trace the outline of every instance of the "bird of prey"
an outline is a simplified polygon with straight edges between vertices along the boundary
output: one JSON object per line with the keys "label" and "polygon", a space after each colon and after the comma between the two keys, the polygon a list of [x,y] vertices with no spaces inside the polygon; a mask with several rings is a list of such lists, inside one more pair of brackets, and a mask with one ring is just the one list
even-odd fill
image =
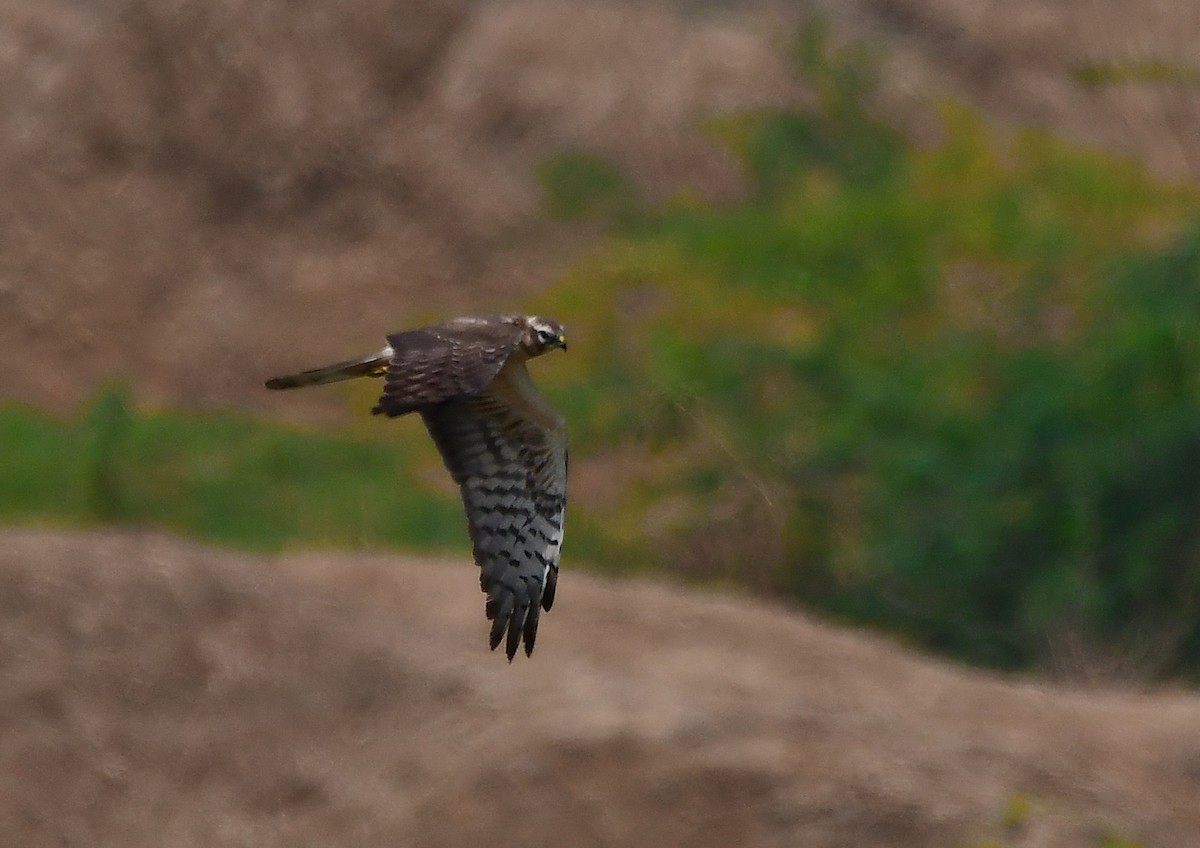
{"label": "bird of prey", "polygon": [[519,313],[463,317],[387,336],[387,345],[373,355],[266,381],[267,389],[287,389],[366,376],[384,378],[382,393],[372,412],[391,417],[418,412],[460,490],[491,625],[489,643],[493,650],[503,641],[510,663],[522,641],[527,657],[533,651],[541,609],[549,612],[555,597],[566,502],[567,446],[565,421],[533,387],[525,360],[568,345],[562,325],[553,320]]}

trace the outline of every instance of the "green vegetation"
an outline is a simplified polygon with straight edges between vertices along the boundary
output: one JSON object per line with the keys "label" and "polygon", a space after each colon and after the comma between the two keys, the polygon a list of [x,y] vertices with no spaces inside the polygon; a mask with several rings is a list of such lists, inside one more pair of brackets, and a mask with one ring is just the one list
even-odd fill
{"label": "green vegetation", "polygon": [[564,153],[546,160],[538,170],[545,195],[546,209],[552,216],[566,220],[578,220],[588,218],[610,218],[626,216],[637,208],[637,192],[617,168],[603,159],[584,153]]}
{"label": "green vegetation", "polygon": [[1016,830],[1027,824],[1035,804],[1034,800],[1027,794],[1021,791],[1015,791],[1006,799],[1001,819],[1001,825],[1006,832]]}
{"label": "green vegetation", "polygon": [[1078,65],[1071,70],[1071,77],[1081,84],[1091,87],[1101,87],[1128,84],[1167,84],[1194,87],[1200,83],[1200,68],[1158,60],[1130,60],[1128,61]]}
{"label": "green vegetation", "polygon": [[[971,848],[1003,848],[1007,846],[1028,843],[1031,829],[1037,829],[1040,820],[1053,811],[1054,802],[1037,799],[1019,790],[1013,792],[1005,801],[997,830],[1000,835],[985,837],[971,843]],[[1101,831],[1097,822],[1093,827],[1096,834],[1092,841],[1096,848],[1143,848],[1141,843],[1109,831]]]}
{"label": "green vegetation", "polygon": [[748,583],[855,621],[879,624],[916,642],[976,662],[1014,668],[1037,663],[1076,673],[1146,674],[1200,666],[1200,238],[1195,190],[1157,184],[1130,162],[1070,147],[1032,131],[999,141],[967,110],[950,104],[944,109],[945,142],[931,150],[914,149],[861,105],[871,75],[807,39],[801,62],[822,100],[816,113],[758,115],[716,124],[711,131],[741,156],[751,180],[751,197],[735,208],[712,208],[687,200],[650,212],[555,291],[548,306],[571,323],[576,340],[570,414],[594,451],[650,443],[656,452],[608,518],[627,550],[640,526],[640,556],[696,577]]}
{"label": "green vegetation", "polygon": [[453,491],[422,486],[424,468],[440,470],[436,456],[425,447],[425,438],[407,438],[393,426],[388,440],[313,432],[259,422],[231,414],[188,415],[180,412],[134,412],[120,386],[102,390],[77,422],[56,421],[24,407],[0,407],[0,443],[20,447],[8,453],[0,480],[0,514],[9,522],[51,521],[72,525],[111,522],[156,525],[209,540],[257,549],[275,549],[285,546],[373,547],[385,546],[466,548],[463,517]]}
{"label": "green vegetation", "polygon": [[1098,842],[1098,848],[1143,848],[1143,844],[1139,842],[1116,835],[1108,834],[1101,837]]}
{"label": "green vegetation", "polygon": [[[573,349],[538,376],[571,423],[575,466],[618,476],[617,494],[597,495],[577,473],[568,539],[570,558],[610,570],[664,569],[702,580],[751,586],[973,662],[1011,668],[1039,665],[1076,673],[1151,674],[1200,671],[1200,210],[1194,189],[1156,183],[1134,164],[1027,132],[998,140],[969,109],[944,107],[945,140],[933,149],[916,149],[864,107],[872,82],[869,63],[854,53],[830,54],[816,29],[801,38],[800,68],[819,94],[819,107],[808,113],[760,114],[714,122],[707,131],[742,158],[751,189],[745,203],[716,208],[685,197],[660,209],[643,209],[617,170],[589,156],[562,155],[540,171],[553,215],[603,218],[615,228],[613,239],[536,305],[569,323]],[[0,409],[0,444],[15,445],[0,480],[0,513],[6,521],[145,522],[255,548],[310,545],[466,546],[453,492],[419,485],[438,462],[415,421],[352,435],[308,432],[233,416],[135,412],[117,391],[107,391],[78,422],[54,422],[24,408]]]}

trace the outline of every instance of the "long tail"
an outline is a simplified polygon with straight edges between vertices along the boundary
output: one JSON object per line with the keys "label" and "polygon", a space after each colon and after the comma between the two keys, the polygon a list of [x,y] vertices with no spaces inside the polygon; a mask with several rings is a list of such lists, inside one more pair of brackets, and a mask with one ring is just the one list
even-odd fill
{"label": "long tail", "polygon": [[361,359],[342,362],[316,369],[304,371],[296,374],[277,377],[267,380],[265,384],[266,388],[274,390],[289,389],[340,381],[363,376],[379,377],[385,374],[392,354],[390,347],[379,352]]}

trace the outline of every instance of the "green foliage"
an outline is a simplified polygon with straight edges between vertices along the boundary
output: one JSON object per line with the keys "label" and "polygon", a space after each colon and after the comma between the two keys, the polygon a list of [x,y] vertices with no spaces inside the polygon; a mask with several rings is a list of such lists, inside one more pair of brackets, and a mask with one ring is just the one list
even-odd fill
{"label": "green foliage", "polygon": [[636,206],[636,194],[632,186],[618,169],[601,158],[583,153],[565,153],[545,161],[537,172],[543,187],[547,209],[554,216],[568,221],[595,217],[604,218],[626,215]]}
{"label": "green foliage", "polygon": [[1033,810],[1034,802],[1029,795],[1021,791],[1014,791],[1005,801],[1001,817],[1001,824],[1005,831],[1011,831],[1019,828],[1027,824]]}
{"label": "green foliage", "polygon": [[1097,848],[1143,848],[1143,843],[1120,836],[1112,834],[1106,834],[1099,839],[1097,843]]}
{"label": "green foliage", "polygon": [[1071,77],[1081,84],[1091,87],[1099,87],[1132,83],[1149,84],[1173,84],[1193,87],[1200,83],[1200,68],[1159,60],[1130,60],[1126,61],[1079,65],[1071,69]]}
{"label": "green foliage", "polygon": [[[760,514],[780,513],[768,586],[857,621],[880,623],[925,645],[974,661],[1009,667],[1041,663],[1083,673],[1109,661],[1128,674],[1200,663],[1200,350],[1200,235],[1190,235],[1197,204],[1192,189],[1159,185],[1129,162],[1066,146],[1032,130],[998,142],[965,107],[944,107],[945,142],[933,149],[914,149],[861,106],[872,74],[827,52],[810,32],[800,50],[822,105],[813,113],[761,114],[714,123],[709,130],[742,157],[752,188],[746,203],[716,209],[685,200],[643,215],[636,228],[575,271],[546,307],[564,315],[578,337],[571,386],[602,387],[571,410],[594,448],[649,444],[659,458],[640,472],[612,522],[628,528],[641,516],[672,515],[642,533],[640,555],[686,573],[723,573],[754,583],[763,572]],[[742,533],[723,566],[695,564],[720,546],[688,542]]]}
{"label": "green foliage", "polygon": [[123,386],[113,386],[101,391],[92,406],[85,426],[90,435],[90,446],[88,489],[88,501],[91,512],[100,520],[115,520],[128,517],[126,513],[127,507],[120,477],[131,422],[128,393]]}
{"label": "green foliage", "polygon": [[259,422],[231,414],[188,415],[170,412],[143,413],[132,408],[125,390],[114,388],[101,391],[78,421],[56,421],[19,406],[0,407],[0,442],[10,446],[0,478],[0,517],[9,522],[51,518],[72,524],[112,521],[152,524],[212,540],[259,549],[276,549],[286,545],[444,547],[463,548],[465,536],[460,506],[453,492],[431,491],[417,484],[421,468],[440,469],[422,433],[407,440],[389,428],[387,441],[318,433]]}

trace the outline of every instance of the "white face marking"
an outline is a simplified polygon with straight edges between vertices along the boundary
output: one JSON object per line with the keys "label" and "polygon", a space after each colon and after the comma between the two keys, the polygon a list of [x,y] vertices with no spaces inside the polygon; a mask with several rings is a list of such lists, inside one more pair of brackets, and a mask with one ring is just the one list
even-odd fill
{"label": "white face marking", "polygon": [[527,324],[532,336],[540,348],[545,349],[560,344],[561,328],[555,324],[537,316],[528,316]]}

